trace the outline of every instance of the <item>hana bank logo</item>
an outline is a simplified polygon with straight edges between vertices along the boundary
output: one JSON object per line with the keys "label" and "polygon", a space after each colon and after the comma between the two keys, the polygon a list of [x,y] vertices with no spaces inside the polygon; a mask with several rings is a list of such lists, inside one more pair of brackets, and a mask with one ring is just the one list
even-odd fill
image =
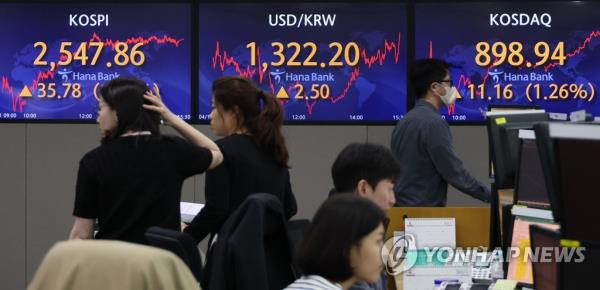
{"label": "hana bank logo", "polygon": [[412,268],[416,264],[418,256],[416,246],[415,236],[408,234],[400,236],[396,236],[386,240],[381,249],[381,257],[387,273],[390,275],[395,276],[400,274]]}

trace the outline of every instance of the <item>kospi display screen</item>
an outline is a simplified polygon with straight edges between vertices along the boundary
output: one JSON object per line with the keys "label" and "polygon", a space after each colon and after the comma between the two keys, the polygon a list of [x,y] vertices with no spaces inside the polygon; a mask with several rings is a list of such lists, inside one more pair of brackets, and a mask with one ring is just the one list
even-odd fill
{"label": "kospi display screen", "polygon": [[372,122],[392,122],[401,118],[406,111],[406,74],[407,60],[406,9],[404,4],[392,3],[351,3],[241,4],[201,3],[199,7],[199,120],[208,120],[211,104],[211,85],[214,80],[224,75],[240,75],[253,79],[262,89],[275,95],[285,107],[286,120],[296,122],[338,122],[349,123]]}
{"label": "kospi display screen", "polygon": [[101,84],[120,76],[130,76],[140,78],[152,87],[155,83],[160,88],[164,101],[171,110],[185,119],[191,119],[191,5],[184,3],[161,4],[157,3],[130,4],[102,3],[91,4],[61,3],[14,4],[2,3],[0,7],[0,25],[3,39],[0,48],[0,77],[2,81],[0,92],[0,120],[28,120],[61,121],[95,120],[98,108],[97,89]]}
{"label": "kospi display screen", "polygon": [[442,112],[447,120],[455,122],[484,121],[484,113],[490,105],[513,105],[541,107],[549,112],[566,113],[584,109],[596,116],[600,116],[600,107],[596,99],[600,82],[600,19],[595,11],[600,11],[600,3],[574,1],[568,2],[507,3],[503,2],[483,3],[420,3],[415,5],[416,58],[441,58],[456,66],[450,73],[460,96],[455,105]]}

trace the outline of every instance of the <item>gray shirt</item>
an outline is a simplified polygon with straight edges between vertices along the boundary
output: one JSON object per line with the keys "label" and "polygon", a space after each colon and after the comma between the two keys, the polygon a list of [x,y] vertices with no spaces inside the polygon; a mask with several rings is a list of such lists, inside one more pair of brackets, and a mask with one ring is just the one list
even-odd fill
{"label": "gray shirt", "polygon": [[401,166],[401,172],[395,186],[396,201],[398,206],[445,206],[447,198],[447,187],[448,183],[461,191],[470,195],[475,198],[488,202],[491,198],[489,189],[474,178],[464,167],[461,161],[455,154],[450,129],[446,121],[441,118],[439,113],[432,104],[420,98],[412,110],[408,112],[404,118],[398,122],[392,134],[391,149]]}

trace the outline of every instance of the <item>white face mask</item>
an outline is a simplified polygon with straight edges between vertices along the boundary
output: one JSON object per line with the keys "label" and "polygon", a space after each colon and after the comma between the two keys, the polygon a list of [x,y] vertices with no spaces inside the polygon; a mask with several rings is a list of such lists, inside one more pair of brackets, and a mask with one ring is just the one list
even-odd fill
{"label": "white face mask", "polygon": [[443,103],[447,106],[453,105],[456,100],[457,96],[457,89],[453,86],[449,88],[446,88],[446,93],[445,95],[441,95],[440,97]]}

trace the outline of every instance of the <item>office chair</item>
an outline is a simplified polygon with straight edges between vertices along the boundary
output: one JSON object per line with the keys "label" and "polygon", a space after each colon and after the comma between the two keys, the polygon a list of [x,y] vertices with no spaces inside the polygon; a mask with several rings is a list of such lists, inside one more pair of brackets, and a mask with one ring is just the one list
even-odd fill
{"label": "office chair", "polygon": [[[297,220],[291,220],[287,222],[287,231],[292,245],[294,255],[297,252],[299,246],[303,238],[306,229],[310,224],[310,220],[306,219],[301,219]],[[299,267],[296,262],[295,255],[293,257],[293,268],[295,277],[298,278],[302,275]]]}
{"label": "office chair", "polygon": [[159,248],[119,241],[101,240],[74,240],[59,242],[54,245],[46,255],[29,285],[28,290],[82,290],[128,289],[143,290],[159,289],[180,290],[200,290],[199,284],[187,266],[173,253]]}
{"label": "office chair", "polygon": [[297,220],[291,220],[287,222],[287,230],[291,239],[294,250],[296,250],[302,239],[304,234],[304,232],[308,225],[310,225],[310,220],[306,219],[301,219]]}
{"label": "office chair", "polygon": [[227,219],[219,231],[217,240],[212,247],[207,259],[207,263],[204,275],[203,288],[210,290],[244,290],[249,289],[280,290],[290,284],[297,278],[293,266],[293,247],[282,206],[278,198],[272,194],[256,193],[249,196]]}
{"label": "office chair", "polygon": [[189,268],[198,282],[202,282],[202,275],[203,269],[201,257],[195,241],[194,241],[192,237],[187,234],[181,232],[159,227],[151,227],[146,231],[145,235],[150,245],[170,251],[177,255]]}

